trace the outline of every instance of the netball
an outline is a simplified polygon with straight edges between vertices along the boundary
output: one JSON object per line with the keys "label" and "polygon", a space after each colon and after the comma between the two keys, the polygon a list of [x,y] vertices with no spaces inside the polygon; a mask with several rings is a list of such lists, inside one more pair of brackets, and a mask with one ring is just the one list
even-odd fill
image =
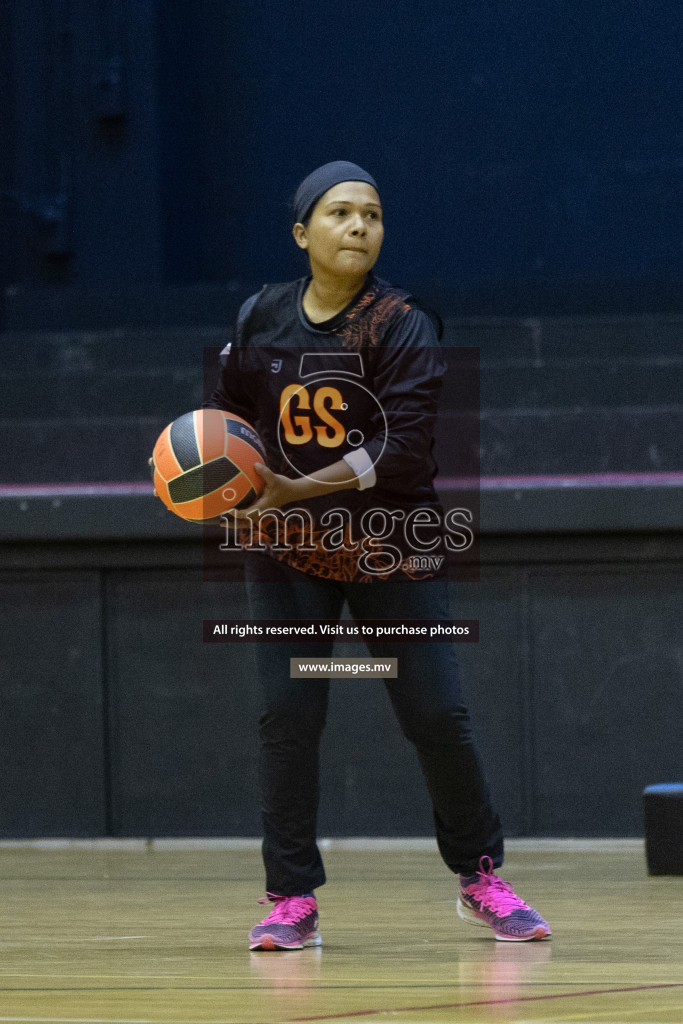
{"label": "netball", "polygon": [[265,450],[257,432],[247,421],[236,415],[217,409],[201,409],[184,414],[167,426],[157,440],[152,455],[154,485],[157,493],[168,509],[186,521],[205,524],[219,522],[221,516],[232,509],[249,507],[263,490],[264,481],[254,468],[255,463],[265,462]]}

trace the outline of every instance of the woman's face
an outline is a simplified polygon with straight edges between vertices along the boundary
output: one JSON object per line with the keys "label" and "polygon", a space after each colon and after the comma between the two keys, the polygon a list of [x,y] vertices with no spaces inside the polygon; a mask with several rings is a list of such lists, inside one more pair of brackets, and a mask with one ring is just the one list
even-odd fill
{"label": "woman's face", "polygon": [[293,233],[298,246],[307,251],[313,275],[322,273],[342,278],[363,278],[374,265],[379,255],[384,235],[380,200],[375,188],[365,182],[349,181],[336,185],[323,195],[316,205],[307,226],[300,223],[294,225]]}

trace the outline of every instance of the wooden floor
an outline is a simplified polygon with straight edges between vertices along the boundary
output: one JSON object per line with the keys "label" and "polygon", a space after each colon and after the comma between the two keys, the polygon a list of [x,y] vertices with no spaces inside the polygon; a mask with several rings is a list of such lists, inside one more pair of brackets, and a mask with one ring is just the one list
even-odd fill
{"label": "wooden floor", "polygon": [[249,953],[245,934],[264,912],[254,901],[263,892],[259,849],[177,849],[139,843],[127,848],[45,848],[0,846],[0,1022],[115,1022],[119,1024],[247,1024],[271,1022],[538,1022],[683,1022],[683,878],[648,878],[640,843],[574,845],[569,848],[511,843],[502,875],[549,919],[554,933],[551,941],[517,944],[496,942],[487,931],[463,924],[456,916],[454,880],[433,850],[424,848],[352,849],[333,843],[324,851],[329,882],[319,893],[323,947],[299,952]]}

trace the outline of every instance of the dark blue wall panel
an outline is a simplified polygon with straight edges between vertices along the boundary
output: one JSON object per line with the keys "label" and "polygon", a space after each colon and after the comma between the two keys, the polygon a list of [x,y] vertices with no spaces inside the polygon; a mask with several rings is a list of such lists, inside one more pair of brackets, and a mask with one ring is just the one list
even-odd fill
{"label": "dark blue wall panel", "polygon": [[106,721],[104,716],[102,656],[103,632],[100,580],[98,572],[65,573],[49,572],[4,574],[0,578],[0,603],[3,611],[0,638],[1,691],[0,696],[0,837],[99,836],[108,830],[107,808]]}
{"label": "dark blue wall panel", "polygon": [[[388,232],[379,270],[400,282],[446,296],[458,308],[468,299],[491,311],[511,305],[531,311],[548,290],[566,304],[568,293],[614,309],[629,295],[670,308],[681,304],[672,291],[683,255],[681,72],[683,13],[679,4],[534,0],[523,5],[506,2],[350,3],[226,3],[216,0],[182,3],[73,0],[69,5],[13,0],[5,18],[11,57],[5,76],[8,109],[0,124],[9,191],[22,204],[20,265],[3,260],[5,281],[21,284],[48,280],[89,288],[145,282],[231,282],[238,288],[295,275],[302,265],[290,237],[287,203],[301,177],[319,163],[342,156],[367,165],[379,180],[386,207]],[[36,210],[63,209],[64,225],[36,228]],[[55,277],[55,235],[70,249]],[[122,72],[120,92],[111,84],[112,67]],[[5,238],[12,201],[2,204]]]}
{"label": "dark blue wall panel", "polygon": [[[113,573],[108,580],[110,712],[113,832],[118,835],[247,835],[260,833],[256,727],[260,697],[249,645],[201,643],[201,619],[244,618],[247,610],[241,584],[203,584],[187,570],[150,573]],[[328,722],[322,748],[320,834],[428,834],[433,828],[430,804],[413,749],[401,735],[382,682],[338,680],[332,685]],[[480,616],[487,641],[469,650],[459,649],[463,676],[492,787],[509,833],[521,833],[525,826],[524,650],[520,596],[511,573],[493,571],[485,586],[461,588],[454,614],[461,618]],[[364,646],[343,645],[336,649],[339,655],[364,656]]]}
{"label": "dark blue wall panel", "polygon": [[[157,551],[149,541],[116,551],[102,543],[83,549],[34,544],[30,559],[35,569],[6,573],[0,583],[5,618],[0,650],[3,666],[1,722],[2,836],[256,835],[260,833],[257,755],[258,683],[247,644],[203,644],[201,619],[244,618],[246,611],[241,583],[205,584],[193,564],[202,552],[180,544]],[[670,539],[592,538],[582,547],[555,537],[510,538],[482,568],[481,583],[452,586],[453,616],[480,619],[480,643],[458,646],[457,654],[478,745],[508,835],[642,835],[642,790],[647,784],[678,779],[681,764],[679,715],[682,669],[680,637],[681,543]],[[381,682],[335,680],[332,685],[328,721],[322,748],[320,833],[324,835],[426,835],[433,830],[429,802],[413,749],[400,733]],[[342,647],[337,652],[360,655],[364,648]]]}
{"label": "dark blue wall panel", "polygon": [[530,690],[534,740],[535,818],[538,834],[642,834],[640,798],[644,787],[654,780],[677,780],[681,770],[681,694],[683,682],[683,651],[681,647],[680,600],[683,578],[677,568],[654,564],[639,569],[592,570],[588,567],[531,572],[530,591],[533,637]]}
{"label": "dark blue wall panel", "polygon": [[240,585],[202,584],[200,574],[187,571],[140,573],[114,573],[108,581],[110,709],[111,732],[112,824],[114,835],[184,835],[257,834],[259,829],[258,787],[256,778],[258,689],[248,649],[226,644],[202,644],[202,618],[245,618],[245,595]]}
{"label": "dark blue wall panel", "polygon": [[[158,199],[156,44],[153,1],[122,5],[119,0],[103,0],[97,5],[81,0],[55,4],[46,0],[14,0],[7,15],[11,30],[10,72],[13,122],[0,121],[0,131],[10,132],[0,139],[0,149],[10,146],[14,154],[8,203],[18,221],[15,276],[8,283],[89,289],[111,284],[126,288],[141,280],[151,283],[160,277],[160,241]],[[103,103],[103,84],[120,64],[125,87],[121,94],[121,119],[107,119],[112,108]]]}
{"label": "dark blue wall panel", "polygon": [[[256,769],[259,692],[248,645],[201,645],[201,618],[244,617],[244,594],[239,586],[200,586],[186,571],[141,576],[137,573],[117,574],[109,583],[110,638],[109,669],[111,692],[113,830],[117,835],[254,834],[260,830]],[[329,718],[322,751],[320,830],[322,834],[426,834],[433,829],[430,806],[414,751],[400,733],[381,682],[337,680],[332,687]],[[481,611],[488,642],[463,654],[463,669],[493,787],[509,832],[524,831],[523,711],[519,607],[509,583],[494,576],[485,589],[475,588],[458,604],[458,616]],[[337,652],[363,656],[364,648],[345,646]]]}

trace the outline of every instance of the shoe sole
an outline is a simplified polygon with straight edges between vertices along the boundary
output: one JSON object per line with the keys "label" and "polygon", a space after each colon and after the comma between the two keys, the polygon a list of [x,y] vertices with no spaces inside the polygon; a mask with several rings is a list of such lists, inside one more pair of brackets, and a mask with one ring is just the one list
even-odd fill
{"label": "shoe sole", "polygon": [[302,949],[306,947],[317,946],[322,945],[322,939],[319,933],[315,932],[300,942],[290,944],[278,942],[274,936],[267,933],[262,936],[254,943],[250,943],[249,950],[255,950],[260,949],[268,951],[283,950],[291,950]]}
{"label": "shoe sole", "polygon": [[465,904],[458,897],[457,906],[457,913],[460,918],[467,923],[492,930],[496,940],[514,942],[537,941],[551,936],[551,930],[541,925],[536,926],[533,934],[522,936],[512,936],[500,933],[487,921],[483,918],[479,917],[470,907]]}

